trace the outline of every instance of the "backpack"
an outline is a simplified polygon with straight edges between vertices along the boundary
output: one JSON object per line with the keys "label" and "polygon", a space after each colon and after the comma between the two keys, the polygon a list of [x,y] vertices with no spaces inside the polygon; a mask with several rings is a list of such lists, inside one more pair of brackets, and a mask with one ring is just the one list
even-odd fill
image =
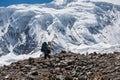
{"label": "backpack", "polygon": [[51,53],[51,49],[48,45],[47,47],[47,53],[50,54]]}
{"label": "backpack", "polygon": [[41,47],[41,52],[45,52],[47,49],[48,44],[45,42],[44,42]]}

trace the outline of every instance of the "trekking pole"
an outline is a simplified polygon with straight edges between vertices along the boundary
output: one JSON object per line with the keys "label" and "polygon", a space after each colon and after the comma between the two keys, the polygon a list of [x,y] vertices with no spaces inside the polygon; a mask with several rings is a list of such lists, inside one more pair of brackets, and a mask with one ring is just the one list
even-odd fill
{"label": "trekking pole", "polygon": [[29,54],[32,54],[40,50],[39,47],[40,49],[40,45],[42,41],[43,37],[42,35],[40,42],[39,40],[38,44],[34,50],[30,52],[32,53]]}

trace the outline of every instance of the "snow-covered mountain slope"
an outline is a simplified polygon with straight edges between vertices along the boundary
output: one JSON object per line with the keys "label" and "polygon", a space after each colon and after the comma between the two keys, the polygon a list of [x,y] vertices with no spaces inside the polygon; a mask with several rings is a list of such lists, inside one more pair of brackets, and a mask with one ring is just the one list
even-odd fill
{"label": "snow-covered mountain slope", "polygon": [[47,41],[51,41],[54,49],[54,51],[52,52],[56,53],[60,52],[62,50],[75,52],[79,53],[86,52],[95,52],[93,51],[102,52],[110,51],[111,52],[116,51],[120,51],[120,5],[116,4],[118,0],[114,1],[112,4],[112,0],[109,0],[109,2],[105,1],[100,2],[100,0],[97,1],[93,0],[54,0],[53,2],[46,4],[41,4],[31,5],[25,4],[17,5],[13,5],[6,7],[1,7],[0,10],[0,52],[1,56],[4,55],[4,56],[8,54],[27,54],[34,53],[38,51],[40,51],[40,49],[42,42]]}
{"label": "snow-covered mountain slope", "polygon": [[89,1],[100,2],[108,2],[114,4],[120,5],[120,0],[91,0]]}

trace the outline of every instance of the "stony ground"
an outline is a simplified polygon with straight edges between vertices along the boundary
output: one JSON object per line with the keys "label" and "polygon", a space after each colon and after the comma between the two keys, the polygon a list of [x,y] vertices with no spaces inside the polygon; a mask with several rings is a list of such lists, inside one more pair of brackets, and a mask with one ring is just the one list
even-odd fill
{"label": "stony ground", "polygon": [[35,58],[30,58],[27,60],[20,61],[15,63],[12,63],[11,65],[0,68],[0,80],[120,80],[120,53],[118,52],[111,53],[107,54],[101,54],[93,53],[84,55],[82,54],[77,54],[69,52],[70,53],[62,52],[59,54],[53,55],[52,58],[44,60],[43,58],[39,58],[33,59]]}

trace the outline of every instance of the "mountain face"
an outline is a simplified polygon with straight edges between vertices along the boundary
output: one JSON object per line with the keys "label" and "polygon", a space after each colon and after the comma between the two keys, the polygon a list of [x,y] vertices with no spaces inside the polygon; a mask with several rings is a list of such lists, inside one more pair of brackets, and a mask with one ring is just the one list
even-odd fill
{"label": "mountain face", "polygon": [[76,52],[91,52],[95,51],[99,52],[104,51],[120,51],[120,5],[114,4],[109,2],[105,2],[95,1],[97,2],[86,0],[87,1],[79,0],[54,0],[53,2],[46,4],[41,4],[29,5],[27,4],[13,5],[6,7],[1,7],[0,10],[0,53],[1,55],[5,55],[12,52],[12,53],[17,54],[30,54],[28,53],[39,51],[41,46],[42,42],[47,41],[51,41],[54,49],[54,52],[58,52],[62,50]]}

